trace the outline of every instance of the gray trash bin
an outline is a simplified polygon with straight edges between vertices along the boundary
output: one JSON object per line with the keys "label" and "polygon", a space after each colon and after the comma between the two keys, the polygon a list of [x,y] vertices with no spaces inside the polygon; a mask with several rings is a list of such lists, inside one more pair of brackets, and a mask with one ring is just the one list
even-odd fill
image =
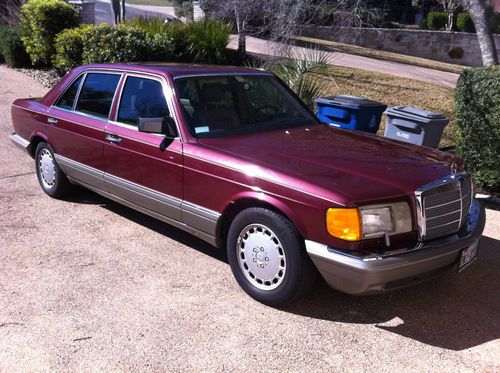
{"label": "gray trash bin", "polygon": [[385,130],[384,136],[390,138],[432,148],[437,148],[444,129],[450,120],[447,117],[439,114],[412,107],[402,106],[399,106],[386,109],[387,119],[387,124]]}

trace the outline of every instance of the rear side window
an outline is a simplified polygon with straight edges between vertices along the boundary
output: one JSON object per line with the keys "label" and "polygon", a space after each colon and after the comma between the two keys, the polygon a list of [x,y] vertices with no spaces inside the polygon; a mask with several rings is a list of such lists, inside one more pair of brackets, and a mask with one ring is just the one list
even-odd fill
{"label": "rear side window", "polygon": [[81,90],[76,107],[77,111],[104,118],[108,117],[115,91],[120,79],[119,75],[112,74],[88,73]]}
{"label": "rear side window", "polygon": [[117,121],[122,123],[137,126],[138,117],[147,118],[158,118],[168,116],[169,112],[163,92],[162,84],[158,81],[146,78],[128,77],[124,86],[120,102]]}
{"label": "rear side window", "polygon": [[55,106],[65,109],[70,110],[74,107],[73,106],[76,96],[78,89],[83,78],[80,76],[64,93],[57,102]]}

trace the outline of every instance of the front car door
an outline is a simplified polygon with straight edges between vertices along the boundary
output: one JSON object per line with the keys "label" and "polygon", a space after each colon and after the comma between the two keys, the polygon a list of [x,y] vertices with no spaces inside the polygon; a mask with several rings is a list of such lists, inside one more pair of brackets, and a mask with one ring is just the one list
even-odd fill
{"label": "front car door", "polygon": [[167,148],[162,150],[160,146],[165,137],[161,135],[138,132],[138,118],[156,118],[168,116],[172,111],[164,95],[164,90],[169,89],[162,78],[145,75],[127,73],[121,85],[121,92],[106,130],[106,139],[104,147],[105,173],[105,184],[108,192],[134,205],[179,222],[182,220],[181,209],[183,195],[183,167],[182,144],[180,137],[176,138],[168,144]]}
{"label": "front car door", "polygon": [[103,150],[105,131],[115,92],[121,77],[121,73],[91,71],[83,73],[76,78],[50,108],[48,112],[49,134],[55,147],[56,160],[67,176],[90,188],[104,189],[104,173]]}

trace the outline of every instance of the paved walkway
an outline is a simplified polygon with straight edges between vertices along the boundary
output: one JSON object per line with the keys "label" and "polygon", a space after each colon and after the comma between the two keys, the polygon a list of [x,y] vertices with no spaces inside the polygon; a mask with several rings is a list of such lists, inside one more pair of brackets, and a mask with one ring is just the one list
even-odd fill
{"label": "paved walkway", "polygon": [[[337,52],[325,52],[328,56],[329,63],[333,65],[354,68],[371,71],[393,75],[433,83],[445,85],[451,87],[455,87],[459,76],[458,74],[420,67],[412,65],[394,62]],[[278,56],[283,55],[278,44],[253,37],[247,37],[246,47],[249,52]],[[293,47],[291,52],[295,55],[303,55],[307,52],[307,48],[299,47]],[[229,47],[233,49],[237,48],[237,36],[232,34]]]}
{"label": "paved walkway", "polygon": [[[138,5],[126,4],[126,17],[128,20],[141,15],[152,16],[157,16],[167,18],[177,18],[174,11],[174,7],[170,6],[156,6]],[[113,15],[110,3],[110,0],[97,0],[95,5],[96,19],[96,24],[104,23],[113,24],[114,22]]]}

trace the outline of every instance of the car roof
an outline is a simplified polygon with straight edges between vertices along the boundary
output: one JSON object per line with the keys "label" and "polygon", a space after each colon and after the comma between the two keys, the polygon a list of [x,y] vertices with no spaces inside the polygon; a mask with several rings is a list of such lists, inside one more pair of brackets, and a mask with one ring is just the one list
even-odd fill
{"label": "car roof", "polygon": [[194,75],[227,74],[236,74],[240,73],[245,74],[251,73],[256,74],[270,74],[269,72],[258,69],[243,67],[219,65],[187,64],[161,63],[142,63],[140,64],[95,64],[82,66],[82,68],[121,70],[129,70],[143,72],[166,74],[173,77]]}

